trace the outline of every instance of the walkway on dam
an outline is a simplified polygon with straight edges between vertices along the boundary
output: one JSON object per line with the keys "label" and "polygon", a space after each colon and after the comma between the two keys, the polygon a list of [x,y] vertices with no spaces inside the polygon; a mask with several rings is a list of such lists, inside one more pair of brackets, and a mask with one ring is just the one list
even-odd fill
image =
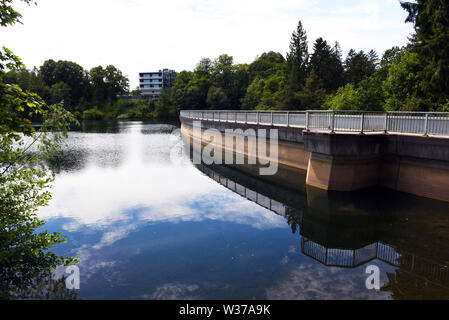
{"label": "walkway on dam", "polygon": [[391,133],[400,134],[433,135],[449,137],[449,113],[437,112],[382,112],[360,111],[321,111],[317,110],[303,111],[243,111],[225,110],[213,111],[191,110],[183,110],[180,115],[185,118],[195,120],[222,122],[246,124],[252,124],[264,126],[302,128],[306,130],[329,132],[362,133]]}

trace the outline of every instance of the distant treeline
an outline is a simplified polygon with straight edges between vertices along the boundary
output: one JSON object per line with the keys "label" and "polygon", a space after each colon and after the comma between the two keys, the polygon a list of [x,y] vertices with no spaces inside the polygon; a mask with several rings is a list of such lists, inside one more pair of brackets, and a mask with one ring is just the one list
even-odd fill
{"label": "distant treeline", "polygon": [[415,33],[410,37],[408,46],[388,49],[380,56],[373,50],[366,52],[351,49],[344,58],[338,42],[330,44],[321,37],[315,40],[310,54],[306,32],[301,22],[292,34],[288,53],[284,56],[280,53],[270,51],[262,54],[249,64],[235,64],[232,56],[224,54],[215,59],[203,58],[197,65],[194,71],[183,71],[177,74],[172,88],[163,89],[158,101],[135,101],[117,100],[117,95],[129,93],[128,80],[114,65],[104,68],[100,66],[87,71],[74,62],[48,60],[38,69],[7,73],[3,81],[18,84],[23,88],[37,93],[48,103],[56,103],[62,100],[67,109],[85,118],[123,118],[176,117],[181,109],[219,109],[296,110],[316,109],[357,110],[449,111],[449,5],[446,1],[430,0],[419,0],[415,3],[404,2],[400,4],[409,14],[406,22],[414,23]]}
{"label": "distant treeline", "polygon": [[104,68],[101,66],[95,67],[88,71],[83,69],[83,67],[74,62],[68,61],[60,61],[48,60],[39,68],[35,68],[31,71],[26,69],[7,72],[3,77],[4,83],[13,83],[17,84],[24,90],[37,93],[48,104],[54,104],[63,102],[65,108],[80,117],[89,109],[93,108],[95,110],[99,108],[103,109],[107,106],[113,105],[117,100],[117,95],[129,92],[129,80],[123,75],[121,71],[114,66],[110,65]]}

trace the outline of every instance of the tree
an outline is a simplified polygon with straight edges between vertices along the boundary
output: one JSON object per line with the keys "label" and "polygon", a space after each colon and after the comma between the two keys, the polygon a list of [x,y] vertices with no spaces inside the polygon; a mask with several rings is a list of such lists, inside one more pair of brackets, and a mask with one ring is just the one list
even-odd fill
{"label": "tree", "polygon": [[280,70],[284,70],[285,66],[285,60],[281,53],[271,51],[267,53],[264,53],[253,62],[249,65],[248,70],[249,80],[252,81],[257,77],[262,78],[267,78],[272,75],[276,73]]}
{"label": "tree", "polygon": [[352,48],[349,52],[345,61],[345,79],[347,83],[351,83],[357,88],[361,81],[371,76],[376,70],[378,62],[377,54],[372,49],[367,55],[362,51],[357,53]]}
{"label": "tree", "polygon": [[51,86],[50,90],[51,98],[50,103],[63,103],[66,101],[71,101],[71,89],[69,85],[68,85],[64,82],[59,82]]}
{"label": "tree", "polygon": [[420,86],[419,75],[423,70],[423,66],[417,53],[404,50],[402,53],[397,55],[391,64],[388,70],[388,75],[383,84],[383,88],[386,98],[385,110],[395,111],[399,110],[418,111],[425,111],[430,103],[417,93],[420,93],[419,84]]}
{"label": "tree", "polygon": [[[183,71],[178,73],[174,81],[173,85],[171,89],[171,99],[174,105],[179,109],[192,109],[192,106],[190,104],[190,98],[188,95],[188,90],[187,88],[189,83],[193,78],[193,72]],[[207,92],[206,95],[207,97]]]}
{"label": "tree", "polygon": [[299,21],[297,28],[292,34],[289,48],[290,50],[287,56],[287,64],[288,86],[289,90],[296,91],[302,88],[305,83],[306,78],[308,73],[308,62],[309,57],[308,52],[308,45],[306,32],[304,29],[301,21]]}
{"label": "tree", "polygon": [[98,66],[91,69],[89,73],[89,77],[91,88],[92,94],[92,98],[95,104],[102,105],[106,104],[106,103],[110,104],[117,100],[117,95],[123,94],[128,92],[129,86],[129,81],[127,77],[123,76],[122,72],[114,66],[110,65],[105,68]]}
{"label": "tree", "polygon": [[[6,70],[23,70],[24,67],[19,58],[4,46],[0,53],[0,243],[0,298],[7,299],[23,297],[23,292],[32,284],[36,284],[49,277],[50,270],[61,264],[69,265],[77,261],[72,258],[63,258],[47,250],[55,245],[66,241],[59,233],[50,234],[45,231],[36,231],[46,223],[35,215],[39,206],[47,204],[51,196],[48,188],[53,179],[53,173],[47,169],[44,160],[49,159],[54,155],[66,134],[69,125],[74,120],[72,115],[59,105],[47,106],[37,94],[22,90],[17,84],[8,84],[3,82]],[[10,0],[0,0],[0,26],[11,25],[19,21],[20,14],[12,8]],[[37,131],[31,124],[31,119],[34,114],[42,118],[42,125]],[[33,2],[24,0],[27,4]]]}
{"label": "tree", "polygon": [[[411,51],[418,55],[419,63],[423,65],[423,69],[418,73],[419,85],[414,94],[417,96],[439,104],[444,104],[449,98],[449,2],[440,0],[418,0],[415,2],[401,2],[401,5],[409,14],[406,21],[414,24],[415,34],[413,38]],[[428,108],[432,107],[429,104]]]}
{"label": "tree", "polygon": [[326,100],[324,105],[328,108],[332,110],[360,110],[358,91],[354,87],[353,83],[349,83],[344,86],[339,88],[335,94],[328,97]]}
{"label": "tree", "polygon": [[248,87],[245,96],[242,100],[242,109],[249,110],[257,109],[256,108],[259,104],[261,101],[263,95],[263,91],[265,86],[265,82],[262,78],[256,77],[251,83]]}
{"label": "tree", "polygon": [[50,89],[45,83],[38,69],[34,68],[33,70],[19,69],[21,70],[11,70],[4,75],[3,79],[4,83],[11,84],[16,84],[24,90],[37,93],[41,97],[46,101],[51,101],[51,96]]}
{"label": "tree", "polygon": [[321,82],[326,93],[329,93],[336,90],[342,83],[342,76],[343,72],[342,63],[340,59],[340,51],[338,43],[332,49],[324,39],[318,38],[314,44],[314,50],[310,58],[310,69],[313,70],[316,75]]}
{"label": "tree", "polygon": [[233,57],[226,54],[222,54],[217,58],[213,62],[211,70],[212,82],[214,86],[219,87],[226,91],[228,90],[230,86],[232,81],[233,65]]}
{"label": "tree", "polygon": [[206,102],[210,109],[225,109],[229,108],[229,100],[225,93],[221,88],[213,86],[212,85],[209,89]]}
{"label": "tree", "polygon": [[230,86],[227,91],[227,95],[229,99],[229,107],[232,109],[241,109],[241,99],[245,96],[247,88],[249,84],[249,79],[248,68],[249,68],[247,64],[238,64],[233,66],[232,79]]}
{"label": "tree", "polygon": [[199,63],[198,63],[194,72],[199,75],[201,76],[205,76],[209,78],[211,76],[212,68],[212,61],[208,58],[204,58],[202,59],[201,59]]}
{"label": "tree", "polygon": [[283,106],[286,109],[302,109],[298,104],[296,93],[303,88],[309,69],[309,60],[307,36],[300,20],[297,27],[297,29],[292,33],[289,50],[290,50],[286,57],[287,63],[286,70],[285,85],[286,89]]}
{"label": "tree", "polygon": [[257,108],[261,110],[273,110],[277,109],[281,106],[284,99],[285,91],[284,85],[285,83],[285,76],[284,72],[280,71],[273,75],[272,75],[265,80],[265,84],[263,90],[261,100]]}
{"label": "tree", "polygon": [[[0,0],[0,27],[5,27],[9,25],[13,25],[16,23],[21,23],[21,21],[22,15],[12,7],[12,4],[13,0]],[[21,0],[21,1],[26,3],[27,4],[32,4],[36,2],[33,0]],[[8,61],[3,59],[0,61]]]}
{"label": "tree", "polygon": [[314,69],[313,68],[311,72],[306,80],[306,84],[303,90],[297,93],[297,98],[302,109],[306,109],[317,110],[321,109],[325,100],[326,93],[321,79],[319,78]]}
{"label": "tree", "polygon": [[174,115],[173,113],[177,111],[179,111],[174,109],[174,108],[171,104],[170,96],[170,92],[169,89],[166,88],[162,89],[158,101],[156,101],[155,106],[155,117],[160,118],[166,118]]}
{"label": "tree", "polygon": [[[48,87],[52,87],[57,84],[60,87],[70,88],[70,92],[65,95],[64,103],[67,108],[72,111],[76,110],[76,107],[80,105],[81,102],[89,98],[89,81],[87,72],[78,64],[70,61],[63,61],[61,60],[56,62],[52,60],[46,60],[40,69],[40,73],[45,83]],[[52,103],[56,103],[60,97],[58,96],[50,98]]]}

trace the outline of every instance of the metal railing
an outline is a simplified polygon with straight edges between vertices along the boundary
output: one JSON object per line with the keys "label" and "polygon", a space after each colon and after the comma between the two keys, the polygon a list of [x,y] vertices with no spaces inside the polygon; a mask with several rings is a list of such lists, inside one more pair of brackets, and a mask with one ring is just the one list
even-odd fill
{"label": "metal railing", "polygon": [[194,120],[198,120],[259,125],[303,128],[307,130],[337,132],[349,132],[362,133],[373,132],[396,133],[449,136],[449,113],[437,112],[382,112],[360,111],[246,111],[218,110],[220,111],[183,110],[180,115],[182,117]]}

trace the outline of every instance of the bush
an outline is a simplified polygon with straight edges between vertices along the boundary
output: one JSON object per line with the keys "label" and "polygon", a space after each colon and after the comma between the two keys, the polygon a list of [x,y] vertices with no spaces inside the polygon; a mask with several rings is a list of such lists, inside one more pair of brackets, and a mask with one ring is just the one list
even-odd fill
{"label": "bush", "polygon": [[96,105],[94,108],[86,110],[83,113],[83,119],[88,120],[100,120],[104,118],[105,116],[104,112],[100,111]]}
{"label": "bush", "polygon": [[332,110],[359,110],[359,106],[358,93],[353,84],[348,84],[339,88],[335,94],[328,97],[323,105],[328,108]]}

